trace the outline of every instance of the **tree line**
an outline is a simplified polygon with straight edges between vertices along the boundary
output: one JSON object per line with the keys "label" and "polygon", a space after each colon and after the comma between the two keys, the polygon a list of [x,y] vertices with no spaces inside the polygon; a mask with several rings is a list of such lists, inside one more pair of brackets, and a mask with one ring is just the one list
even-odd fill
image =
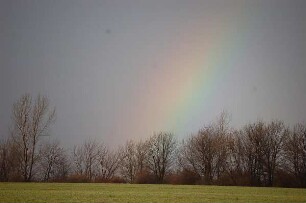
{"label": "tree line", "polygon": [[228,114],[222,113],[218,119],[210,124],[205,126],[196,133],[189,135],[186,139],[178,140],[172,133],[164,132],[157,133],[144,140],[128,140],[126,144],[115,149],[111,149],[103,143],[96,140],[86,139],[82,144],[74,146],[72,150],[64,149],[58,140],[44,139],[48,132],[55,119],[55,109],[50,107],[48,98],[38,95],[36,99],[32,99],[31,95],[25,94],[12,107],[12,126],[9,136],[2,137],[0,144],[0,181],[34,181],[57,182],[98,182],[187,184],[261,186],[298,187],[306,187],[306,126],[302,124],[297,124],[292,127],[288,127],[281,121],[277,120],[269,122],[258,121],[247,124],[239,130],[230,127]]}

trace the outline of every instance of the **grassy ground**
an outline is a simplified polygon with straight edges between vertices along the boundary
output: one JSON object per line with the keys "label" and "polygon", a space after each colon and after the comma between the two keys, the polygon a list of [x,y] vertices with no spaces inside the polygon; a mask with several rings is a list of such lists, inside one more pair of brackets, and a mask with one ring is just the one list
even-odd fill
{"label": "grassy ground", "polygon": [[269,188],[241,187],[206,186],[159,185],[116,184],[111,184],[87,183],[82,184],[72,183],[0,183],[0,202],[306,202],[306,189]]}

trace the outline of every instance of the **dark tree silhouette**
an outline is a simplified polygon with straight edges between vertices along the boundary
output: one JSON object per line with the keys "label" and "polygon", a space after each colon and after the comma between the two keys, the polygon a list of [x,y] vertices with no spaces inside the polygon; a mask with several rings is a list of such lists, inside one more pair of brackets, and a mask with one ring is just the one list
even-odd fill
{"label": "dark tree silhouette", "polygon": [[154,175],[157,183],[163,183],[165,177],[171,168],[173,164],[174,160],[174,154],[176,147],[176,142],[173,135],[169,133],[158,133],[160,134],[156,134],[149,139],[148,144],[148,152],[147,163],[148,167]]}
{"label": "dark tree silhouette", "polygon": [[41,136],[45,136],[51,123],[54,121],[55,115],[55,109],[50,109],[49,104],[48,98],[39,95],[33,103],[30,95],[26,94],[19,99],[13,106],[13,120],[14,124],[12,133],[13,137],[13,140],[18,147],[16,148],[18,151],[18,158],[22,173],[24,181],[31,181],[33,177],[33,168],[37,162],[37,147]]}

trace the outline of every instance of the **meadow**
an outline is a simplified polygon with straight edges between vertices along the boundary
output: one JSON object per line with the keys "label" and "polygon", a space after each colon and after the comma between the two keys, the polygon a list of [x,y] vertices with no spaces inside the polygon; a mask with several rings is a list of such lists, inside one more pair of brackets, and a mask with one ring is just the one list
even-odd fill
{"label": "meadow", "polygon": [[218,186],[182,185],[150,185],[128,184],[115,184],[93,183],[0,183],[0,202],[306,202],[306,189],[286,188],[269,188],[247,187]]}

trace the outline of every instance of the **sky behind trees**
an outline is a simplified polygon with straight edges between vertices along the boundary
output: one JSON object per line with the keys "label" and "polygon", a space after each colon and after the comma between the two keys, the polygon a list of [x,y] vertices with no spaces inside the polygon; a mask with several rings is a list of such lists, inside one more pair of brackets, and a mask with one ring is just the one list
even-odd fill
{"label": "sky behind trees", "polygon": [[306,79],[306,44],[305,1],[178,1],[17,1],[1,0],[0,5],[0,135],[6,135],[11,122],[12,104],[25,93],[30,93],[34,98],[39,93],[48,96],[51,106],[56,106],[56,120],[50,131],[52,136],[60,138],[64,145],[78,144],[88,137],[101,139],[109,144],[123,143],[128,139],[144,139],[159,131],[169,131],[181,138],[186,137],[192,132],[197,132],[203,125],[213,121],[224,109],[232,115],[231,123],[235,128],[260,119],[268,121],[278,118],[288,124],[306,121]]}

